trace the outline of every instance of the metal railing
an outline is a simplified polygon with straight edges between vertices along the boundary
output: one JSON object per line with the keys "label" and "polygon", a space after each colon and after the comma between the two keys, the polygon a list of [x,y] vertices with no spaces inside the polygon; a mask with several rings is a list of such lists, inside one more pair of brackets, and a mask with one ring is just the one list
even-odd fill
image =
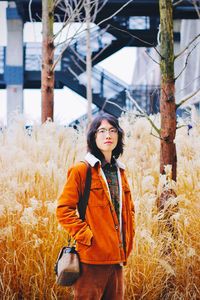
{"label": "metal railing", "polygon": [[[117,104],[121,103],[125,103],[124,108],[129,111],[133,110],[134,105],[126,95],[126,90],[130,91],[132,96],[141,107],[143,109],[148,113],[155,113],[159,111],[159,93],[155,91],[158,87],[154,86],[150,86],[142,85],[131,86],[125,83],[125,82],[106,70],[99,66],[92,68],[92,83],[93,93],[99,94],[104,101],[110,99]],[[25,45],[25,71],[41,71],[41,63],[42,45],[39,43],[29,43]],[[0,74],[4,74],[5,54],[5,47],[1,46],[0,49]],[[79,76],[79,84],[86,84],[87,79],[85,72]],[[56,67],[56,71],[62,71],[62,65],[60,61]],[[59,51],[62,51],[58,49],[55,53],[55,58],[59,55]]]}

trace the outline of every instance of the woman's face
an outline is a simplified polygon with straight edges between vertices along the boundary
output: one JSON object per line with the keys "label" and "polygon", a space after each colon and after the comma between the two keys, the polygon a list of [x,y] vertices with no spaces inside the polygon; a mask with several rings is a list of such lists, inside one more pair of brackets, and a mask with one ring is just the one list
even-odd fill
{"label": "woman's face", "polygon": [[117,129],[110,124],[107,120],[102,120],[102,121],[96,132],[95,139],[97,147],[99,148],[106,158],[107,154],[109,154],[110,155],[117,145],[118,141],[118,133]]}

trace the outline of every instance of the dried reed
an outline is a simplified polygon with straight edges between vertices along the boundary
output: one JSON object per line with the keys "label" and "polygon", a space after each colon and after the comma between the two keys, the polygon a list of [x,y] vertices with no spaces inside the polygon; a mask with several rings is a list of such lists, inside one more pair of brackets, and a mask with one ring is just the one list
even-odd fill
{"label": "dried reed", "polygon": [[[4,129],[0,134],[0,219],[0,251],[1,255],[0,270],[0,289],[1,299],[72,299],[72,289],[58,287],[55,282],[54,269],[55,260],[60,249],[67,239],[66,232],[59,226],[55,216],[56,200],[62,189],[65,182],[67,169],[77,161],[82,159],[86,150],[84,128],[78,132],[70,128],[65,128],[58,126],[54,123],[48,122],[40,126],[33,126],[29,133],[25,128],[24,120],[19,117],[11,129]],[[166,181],[166,176],[159,176],[159,140],[151,134],[152,129],[146,120],[123,115],[121,123],[126,133],[126,149],[121,160],[126,164],[128,177],[132,192],[136,210],[136,232],[133,251],[124,270],[125,276],[125,299],[146,299],[150,300],[159,299],[200,299],[200,244],[199,240],[200,224],[200,138],[200,126],[197,122],[188,134],[187,128],[183,127],[177,131],[176,141],[178,154],[178,183],[167,182],[176,189],[177,198],[171,198],[162,212],[158,212],[156,208],[156,198],[162,191],[163,185]],[[167,222],[165,218],[166,212],[178,204],[178,210],[172,212]],[[169,221],[173,226],[173,231],[169,229]],[[170,166],[165,171],[170,174]],[[155,122],[159,122],[158,115]]]}

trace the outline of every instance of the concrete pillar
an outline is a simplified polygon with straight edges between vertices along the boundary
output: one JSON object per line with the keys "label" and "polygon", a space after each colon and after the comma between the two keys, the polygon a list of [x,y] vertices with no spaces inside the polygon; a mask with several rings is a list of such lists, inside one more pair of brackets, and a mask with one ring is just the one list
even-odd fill
{"label": "concrete pillar", "polygon": [[12,121],[13,115],[16,112],[23,113],[23,82],[24,78],[23,57],[23,21],[18,14],[15,2],[9,2],[7,9],[7,42],[6,55],[5,76],[7,88],[7,123],[9,126]]}

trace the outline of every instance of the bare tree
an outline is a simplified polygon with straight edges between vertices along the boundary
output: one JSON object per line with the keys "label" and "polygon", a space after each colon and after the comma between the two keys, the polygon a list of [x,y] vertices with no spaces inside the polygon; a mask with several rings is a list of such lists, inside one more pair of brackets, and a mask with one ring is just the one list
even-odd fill
{"label": "bare tree", "polygon": [[[86,84],[86,89],[88,104],[88,125],[90,124],[92,117],[92,63],[93,59],[96,59],[98,55],[102,54],[102,53],[106,48],[101,49],[100,53],[98,53],[92,60],[92,49],[91,45],[92,39],[92,32],[105,22],[112,18],[131,2],[133,0],[129,0],[123,5],[115,12],[111,15],[95,24],[96,18],[98,14],[102,9],[108,0],[102,0],[104,1],[96,0],[91,1],[89,0],[83,0],[81,4],[74,15],[76,16],[76,21],[80,23],[80,28],[72,38],[68,40],[64,47],[64,49],[55,63],[54,66],[55,68],[56,63],[60,60],[64,51],[69,47],[71,42],[76,38],[77,38],[84,32],[86,32],[86,51],[85,55],[86,59],[83,59],[75,49],[71,48],[71,49],[76,55],[79,61],[85,65],[87,81]],[[100,36],[106,32],[107,27],[98,32]],[[70,69],[69,70],[78,80],[78,75]],[[76,62],[77,66],[81,69],[83,68]],[[86,13],[82,14],[82,7],[85,12]],[[70,24],[69,20],[67,20],[66,23]],[[74,20],[73,16],[70,20]],[[62,26],[65,27],[66,25]]]}
{"label": "bare tree", "polygon": [[176,111],[175,96],[174,63],[174,50],[173,27],[173,6],[171,0],[159,0],[160,14],[160,47],[159,47],[161,62],[160,61],[161,73],[161,96],[160,105],[161,123],[160,138],[161,142],[160,155],[160,173],[163,174],[165,173],[165,165],[172,165],[172,179],[176,182],[176,164],[177,166],[176,148],[174,142],[176,131]]}
{"label": "bare tree", "polygon": [[53,122],[53,107],[54,87],[54,72],[52,72],[52,68],[54,61],[54,47],[53,34],[54,12],[54,5],[53,0],[42,0],[42,19],[43,35],[42,58],[41,82],[42,104],[42,123],[44,123],[47,119],[51,119]]}
{"label": "bare tree", "polygon": [[[42,69],[42,84],[41,88],[42,90],[42,123],[49,119],[53,120],[53,101],[54,79],[54,71],[57,64],[60,60],[63,54],[73,41],[75,39],[86,30],[87,42],[87,51],[85,65],[86,63],[87,83],[88,116],[88,123],[91,123],[92,113],[92,99],[91,74],[92,70],[91,49],[91,20],[94,21],[95,17],[106,1],[98,8],[99,2],[98,0],[91,1],[89,0],[82,0],[78,2],[72,0],[70,1],[63,1],[59,0],[55,1],[51,0],[42,0],[42,13],[43,35]],[[60,43],[55,44],[55,39],[60,36],[65,28],[69,28],[73,22],[79,23],[78,29],[74,32],[73,36],[68,37]],[[54,18],[58,18],[60,22],[59,15],[54,16],[54,11],[56,7],[65,12],[65,16],[60,29],[56,34],[53,34],[53,28]],[[58,58],[54,62],[54,52],[56,47],[63,45],[63,48]],[[93,16],[91,16],[91,12],[93,9]],[[85,9],[85,15],[82,13]]]}
{"label": "bare tree", "polygon": [[[177,127],[176,116],[176,112],[179,107],[193,96],[200,91],[200,89],[198,89],[185,99],[176,104],[175,99],[175,82],[178,77],[186,69],[188,58],[196,46],[194,43],[200,36],[200,34],[195,37],[189,44],[185,49],[175,56],[174,53],[173,22],[173,4],[171,0],[159,0],[160,16],[160,43],[159,47],[160,55],[161,81],[161,91],[160,110],[161,120],[160,139],[161,143],[160,152],[160,173],[165,175],[165,167],[169,164],[172,168],[172,180],[176,181],[177,175],[177,158],[175,142],[174,143],[176,132]],[[192,49],[189,53],[186,58],[185,65],[179,75],[175,79],[174,68],[174,63],[177,58],[185,52],[188,47],[193,44],[194,45]],[[164,202],[173,194],[174,196],[174,191],[165,189],[165,190],[158,200],[158,206],[163,208]],[[192,1],[196,9],[197,10],[196,2]],[[175,5],[179,4],[176,1]]]}
{"label": "bare tree", "polygon": [[[64,41],[65,45],[58,59],[54,62],[54,52],[56,47],[55,40],[62,32],[64,28],[65,28],[75,20],[79,18],[79,14],[83,7],[83,1],[76,2],[74,1],[64,1],[64,3],[60,0],[42,0],[42,31],[43,35],[42,56],[41,84],[42,100],[42,123],[44,123],[47,119],[51,119],[53,121],[54,94],[54,72],[55,68],[63,53],[69,45],[72,40],[76,37],[77,33],[75,32],[73,37]],[[55,8],[60,5],[60,10],[65,9],[65,19],[61,28],[54,36],[53,28],[55,15],[54,14]]]}
{"label": "bare tree", "polygon": [[[152,120],[145,111],[141,109],[134,99],[131,96],[128,92],[128,96],[134,104],[139,112],[137,115],[147,118],[156,132],[157,136],[160,140],[160,173],[165,175],[165,169],[167,165],[170,165],[172,169],[172,175],[171,173],[172,180],[176,181],[177,175],[177,160],[176,147],[174,141],[177,127],[176,116],[176,112],[179,107],[200,91],[200,88],[199,88],[177,104],[175,101],[175,82],[182,72],[186,71],[188,59],[197,45],[197,41],[200,37],[200,34],[193,38],[183,50],[175,56],[174,51],[173,24],[173,13],[174,5],[179,5],[182,1],[177,1],[173,4],[172,0],[159,0],[160,18],[159,43],[158,49],[154,47],[160,58],[159,62],[155,61],[150,55],[150,58],[160,65],[161,75],[161,83],[160,94],[161,92],[160,103],[161,128],[157,128]],[[185,53],[187,49],[191,49],[187,55],[185,60],[185,64],[177,77],[175,77],[174,70],[174,63],[176,59]],[[164,192],[158,200],[158,206],[161,208],[169,197],[174,194],[174,191],[170,190],[165,187]],[[195,7],[197,11],[197,4]]]}
{"label": "bare tree", "polygon": [[[97,14],[104,6],[108,0],[92,0],[94,1],[86,0],[77,1],[71,0],[42,0],[43,14],[42,13],[43,31],[42,78],[42,122],[45,122],[49,118],[53,121],[53,101],[54,75],[55,67],[62,57],[63,54],[75,39],[77,39],[85,30],[87,39],[86,45],[87,43],[86,61],[76,53],[78,58],[86,65],[87,81],[88,118],[88,123],[90,123],[92,115],[92,86],[91,82],[92,74],[92,62],[91,39],[91,27],[97,27],[115,16],[120,11],[133,0],[128,0],[125,4],[110,16],[96,24],[94,24]],[[57,43],[55,42],[62,33],[64,29],[69,28],[74,22],[76,22],[80,25],[73,35],[69,37],[67,36],[65,40]],[[54,15],[55,7],[59,7],[60,11],[64,11],[64,20],[62,20],[62,25],[56,34],[53,34],[53,20],[57,18],[57,21],[61,22],[59,14]],[[57,58],[54,62],[54,52],[55,48],[62,45],[62,50]],[[69,72],[72,72],[74,76],[78,77],[69,67]],[[102,48],[101,53],[105,50]]]}

